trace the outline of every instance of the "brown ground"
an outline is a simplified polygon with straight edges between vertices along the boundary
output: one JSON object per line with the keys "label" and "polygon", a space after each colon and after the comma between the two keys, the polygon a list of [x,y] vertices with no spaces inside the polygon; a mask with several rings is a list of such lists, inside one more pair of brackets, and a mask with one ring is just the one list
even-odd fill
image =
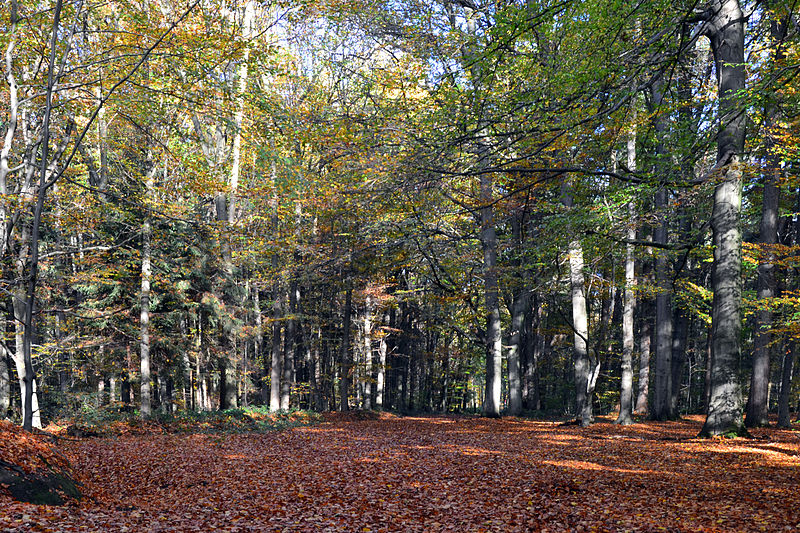
{"label": "brown ground", "polygon": [[621,428],[602,421],[589,429],[518,419],[489,420],[476,418],[395,418],[387,415],[374,420],[333,416],[318,425],[265,434],[215,435],[143,434],[60,442],[59,446],[70,459],[77,476],[84,482],[84,501],[62,507],[21,504],[0,493],[0,530],[5,531],[375,531],[800,531],[800,432],[759,430],[753,440],[696,440],[702,422],[698,418],[674,423],[650,423]]}

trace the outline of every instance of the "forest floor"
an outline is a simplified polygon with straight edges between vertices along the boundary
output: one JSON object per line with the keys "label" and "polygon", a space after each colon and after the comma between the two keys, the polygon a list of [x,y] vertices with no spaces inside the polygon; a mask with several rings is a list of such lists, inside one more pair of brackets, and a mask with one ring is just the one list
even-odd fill
{"label": "forest floor", "polygon": [[588,429],[510,417],[499,420],[464,417],[398,417],[386,414],[369,419],[353,415],[331,415],[314,425],[269,432],[231,434],[162,432],[145,429],[112,436],[59,440],[55,447],[69,459],[85,497],[62,506],[36,505],[16,502],[0,490],[0,531],[306,531],[311,532],[452,531],[800,531],[800,431],[756,430],[754,439],[698,440],[701,419],[617,427],[603,420]]}

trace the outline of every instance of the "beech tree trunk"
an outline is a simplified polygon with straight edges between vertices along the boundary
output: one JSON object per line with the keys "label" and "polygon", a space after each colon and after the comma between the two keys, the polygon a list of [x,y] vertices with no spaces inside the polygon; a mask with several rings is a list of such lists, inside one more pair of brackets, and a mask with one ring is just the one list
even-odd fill
{"label": "beech tree trunk", "polygon": [[512,219],[513,242],[516,249],[516,255],[512,261],[512,265],[518,273],[515,280],[516,284],[511,305],[511,323],[510,346],[507,354],[509,406],[508,413],[512,416],[518,416],[522,413],[523,402],[522,362],[524,350],[525,334],[524,336],[526,314],[530,306],[530,293],[527,289],[523,275],[522,262],[519,258],[523,252],[523,236],[522,227],[524,212],[520,209],[513,214]]}
{"label": "beech tree trunk", "polygon": [[241,29],[241,35],[244,42],[244,52],[238,69],[235,101],[236,109],[234,116],[234,132],[233,145],[231,151],[231,169],[229,181],[229,189],[227,211],[227,222],[233,225],[236,221],[236,197],[240,173],[242,129],[244,114],[244,97],[246,93],[248,77],[248,64],[250,53],[249,41],[252,28],[255,8],[253,0],[247,0],[245,4]]}
{"label": "beech tree trunk", "polygon": [[[669,406],[672,390],[672,338],[673,334],[672,311],[672,286],[669,274],[669,257],[666,249],[655,249],[656,300],[655,339],[655,375],[653,385],[653,401],[651,407],[650,418],[654,420],[666,420],[670,418]],[[668,200],[669,194],[663,183],[656,192],[654,204],[657,220],[654,231],[654,242],[667,245],[669,223],[667,218]],[[665,118],[660,114],[655,118],[654,125],[658,139],[656,149],[656,172],[665,172],[665,156],[664,139],[667,129]],[[659,79],[652,87],[651,106],[653,112],[659,113],[663,98],[663,80]]]}
{"label": "beech tree trunk", "polygon": [[522,287],[515,298],[512,307],[512,328],[509,353],[507,357],[508,363],[509,385],[509,415],[514,416],[519,416],[522,412],[523,405],[522,384],[520,368],[520,362],[524,339],[523,332],[525,316],[525,312],[529,305],[529,292]]}
{"label": "beech tree trunk", "polygon": [[350,355],[350,337],[352,306],[352,288],[347,288],[345,296],[345,302],[343,310],[343,319],[342,336],[340,350],[339,388],[340,398],[340,410],[344,412],[349,410],[349,393],[350,389],[349,384],[351,370]]}
{"label": "beech tree trunk", "polygon": [[[763,306],[756,312],[751,380],[745,419],[745,427],[763,427],[769,425],[768,414],[768,395],[772,337],[770,332],[773,316],[770,300],[776,295],[775,272],[775,245],[778,241],[778,225],[780,198],[780,158],[773,155],[768,159],[770,167],[764,175],[764,182],[762,204],[762,213],[759,230],[759,242],[762,246],[761,255],[757,271],[757,298]],[[773,21],[771,25],[771,37],[776,50],[775,61],[783,59],[783,54],[777,44],[783,39],[785,31],[780,21]],[[767,125],[775,128],[774,109],[767,109]],[[775,141],[768,137],[767,144],[770,149],[774,150]]]}
{"label": "beech tree trunk", "polygon": [[151,375],[150,352],[149,317],[151,268],[151,227],[149,216],[145,221],[142,228],[142,251],[141,274],[140,303],[140,373],[141,377],[140,390],[140,413],[142,417],[149,417],[151,413]]}
{"label": "beech tree trunk", "polygon": [[761,251],[763,255],[757,270],[757,298],[765,304],[756,313],[752,362],[752,370],[745,422],[746,427],[761,427],[769,425],[767,404],[769,380],[772,315],[769,300],[775,296],[774,255],[774,246],[777,242],[777,228],[779,200],[779,189],[776,175],[766,174],[764,183],[763,202],[759,241],[764,246]]}
{"label": "beech tree trunk", "polygon": [[790,428],[792,424],[790,406],[790,401],[792,385],[793,371],[800,343],[794,342],[792,348],[785,351],[782,367],[781,382],[781,386],[778,405],[778,419],[777,426],[783,428]]}
{"label": "beech tree trunk", "polygon": [[[620,401],[620,411],[615,423],[622,425],[632,425],[633,395],[633,370],[632,366],[634,345],[634,314],[636,302],[636,297],[634,292],[635,280],[634,245],[630,243],[626,245],[625,272],[625,287],[623,298],[622,341],[621,370]],[[628,230],[628,240],[635,240],[636,230],[633,224],[636,214],[634,205],[630,202],[629,207],[630,226]]]}
{"label": "beech tree trunk", "polygon": [[297,343],[297,308],[298,304],[297,287],[294,281],[289,288],[289,316],[286,321],[282,370],[283,374],[283,380],[281,386],[280,408],[284,410],[290,409],[291,397],[291,390],[295,380],[295,359]]}
{"label": "beech tree trunk", "polygon": [[378,352],[378,363],[376,375],[375,407],[380,410],[384,408],[385,384],[385,375],[387,359],[388,345],[386,335],[386,333],[382,333],[380,338]]}
{"label": "beech tree trunk", "polygon": [[743,426],[741,390],[738,378],[738,366],[740,357],[741,299],[741,227],[742,173],[740,155],[744,148],[745,108],[738,100],[745,86],[744,51],[744,16],[737,0],[715,0],[710,3],[713,14],[707,26],[715,61],[719,90],[719,110],[720,124],[717,141],[717,164],[720,168],[721,176],[714,192],[711,224],[713,231],[714,255],[712,282],[714,294],[712,308],[712,346],[710,394],[707,417],[700,434],[706,436],[747,433]]}
{"label": "beech tree trunk", "polygon": [[277,283],[273,296],[274,299],[273,308],[272,346],[271,353],[270,378],[270,411],[276,411],[281,409],[281,379],[283,358],[281,349],[282,345],[282,329],[281,325],[283,317],[281,298],[282,298],[282,293]]}
{"label": "beech tree trunk", "polygon": [[0,420],[6,418],[11,401],[11,383],[9,370],[9,356],[4,346],[0,346]]}
{"label": "beech tree trunk", "polygon": [[482,207],[480,211],[481,215],[481,226],[480,239],[483,250],[484,294],[487,313],[486,326],[486,382],[483,409],[483,415],[488,417],[499,418],[501,407],[502,375],[502,345],[500,315],[497,262],[497,238],[494,223],[494,211],[492,203],[493,189],[493,181],[490,174],[486,173],[481,176],[480,182]]}
{"label": "beech tree trunk", "polygon": [[368,294],[365,303],[365,310],[363,328],[364,326],[364,335],[363,339],[364,347],[365,371],[363,407],[368,410],[372,408],[372,382],[373,364],[372,341],[372,323],[371,316],[373,311],[372,300]]}
{"label": "beech tree trunk", "polygon": [[[626,251],[624,268],[625,272],[625,287],[623,295],[621,371],[620,396],[620,410],[615,423],[622,425],[632,425],[633,401],[633,355],[635,343],[634,334],[634,316],[636,304],[636,298],[634,287],[636,283],[634,247],[633,243],[626,243]],[[627,166],[630,171],[635,172],[637,160],[636,151],[637,132],[635,124],[626,142]],[[637,217],[635,204],[632,200],[628,205],[628,226],[627,237],[630,242],[636,240],[636,223]]]}
{"label": "beech tree trunk", "polygon": [[688,314],[682,310],[678,309],[674,309],[673,320],[674,327],[672,343],[671,372],[671,386],[669,402],[668,417],[671,421],[680,418],[680,397],[681,387],[686,361],[686,354],[690,323]]}
{"label": "beech tree trunk", "polygon": [[[592,403],[591,392],[593,388],[593,372],[588,353],[589,341],[587,308],[585,290],[584,265],[583,250],[580,240],[575,239],[570,242],[568,247],[569,261],[570,285],[572,309],[572,325],[574,332],[573,356],[574,364],[575,402],[575,415],[577,423],[584,427],[589,426],[592,422]],[[569,208],[573,207],[573,198],[568,192],[569,184],[565,183],[562,189],[562,203]]]}
{"label": "beech tree trunk", "polygon": [[[638,390],[636,404],[634,414],[641,415],[647,415],[649,411],[649,387],[652,332],[651,320],[653,303],[651,299],[643,298],[639,306],[640,310],[639,343],[640,350],[638,380]],[[641,278],[643,282],[651,280],[649,262],[644,261],[642,271]]]}
{"label": "beech tree trunk", "polygon": [[[142,227],[141,233],[142,237],[140,295],[140,414],[144,418],[150,417],[152,408],[151,401],[151,375],[149,323],[150,319],[150,300],[152,269],[151,264],[151,242],[152,236],[151,215],[148,207]],[[154,184],[156,168],[151,153],[148,149],[145,172],[147,201],[152,201],[154,193]]]}

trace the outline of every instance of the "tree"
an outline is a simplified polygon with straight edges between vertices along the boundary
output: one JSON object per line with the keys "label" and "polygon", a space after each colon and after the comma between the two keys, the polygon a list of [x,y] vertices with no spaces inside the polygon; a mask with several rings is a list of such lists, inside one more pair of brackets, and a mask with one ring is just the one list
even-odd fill
{"label": "tree", "polygon": [[714,243],[711,369],[710,373],[711,387],[707,418],[700,435],[709,436],[746,433],[743,427],[741,397],[737,366],[740,352],[741,304],[741,227],[742,164],[741,155],[744,148],[745,110],[740,99],[745,85],[744,52],[744,17],[738,0],[715,0],[710,3],[706,15],[706,29],[713,50],[717,76],[719,100],[716,169],[719,174],[714,193],[711,220]]}

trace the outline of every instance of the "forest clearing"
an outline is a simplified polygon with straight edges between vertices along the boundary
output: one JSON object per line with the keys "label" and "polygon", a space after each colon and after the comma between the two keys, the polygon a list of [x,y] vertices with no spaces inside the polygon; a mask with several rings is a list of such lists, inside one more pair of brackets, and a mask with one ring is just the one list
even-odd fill
{"label": "forest clearing", "polygon": [[800,439],[795,431],[756,429],[754,439],[695,439],[703,420],[696,416],[682,421],[618,426],[603,420],[589,428],[518,418],[490,419],[474,417],[402,417],[386,414],[365,417],[335,413],[312,425],[273,432],[232,434],[170,433],[151,425],[113,436],[58,440],[57,449],[71,460],[76,477],[82,483],[83,499],[58,506],[23,504],[0,495],[0,531],[258,531],[349,532],[412,531],[497,532],[504,531],[796,531],[800,526]]}

